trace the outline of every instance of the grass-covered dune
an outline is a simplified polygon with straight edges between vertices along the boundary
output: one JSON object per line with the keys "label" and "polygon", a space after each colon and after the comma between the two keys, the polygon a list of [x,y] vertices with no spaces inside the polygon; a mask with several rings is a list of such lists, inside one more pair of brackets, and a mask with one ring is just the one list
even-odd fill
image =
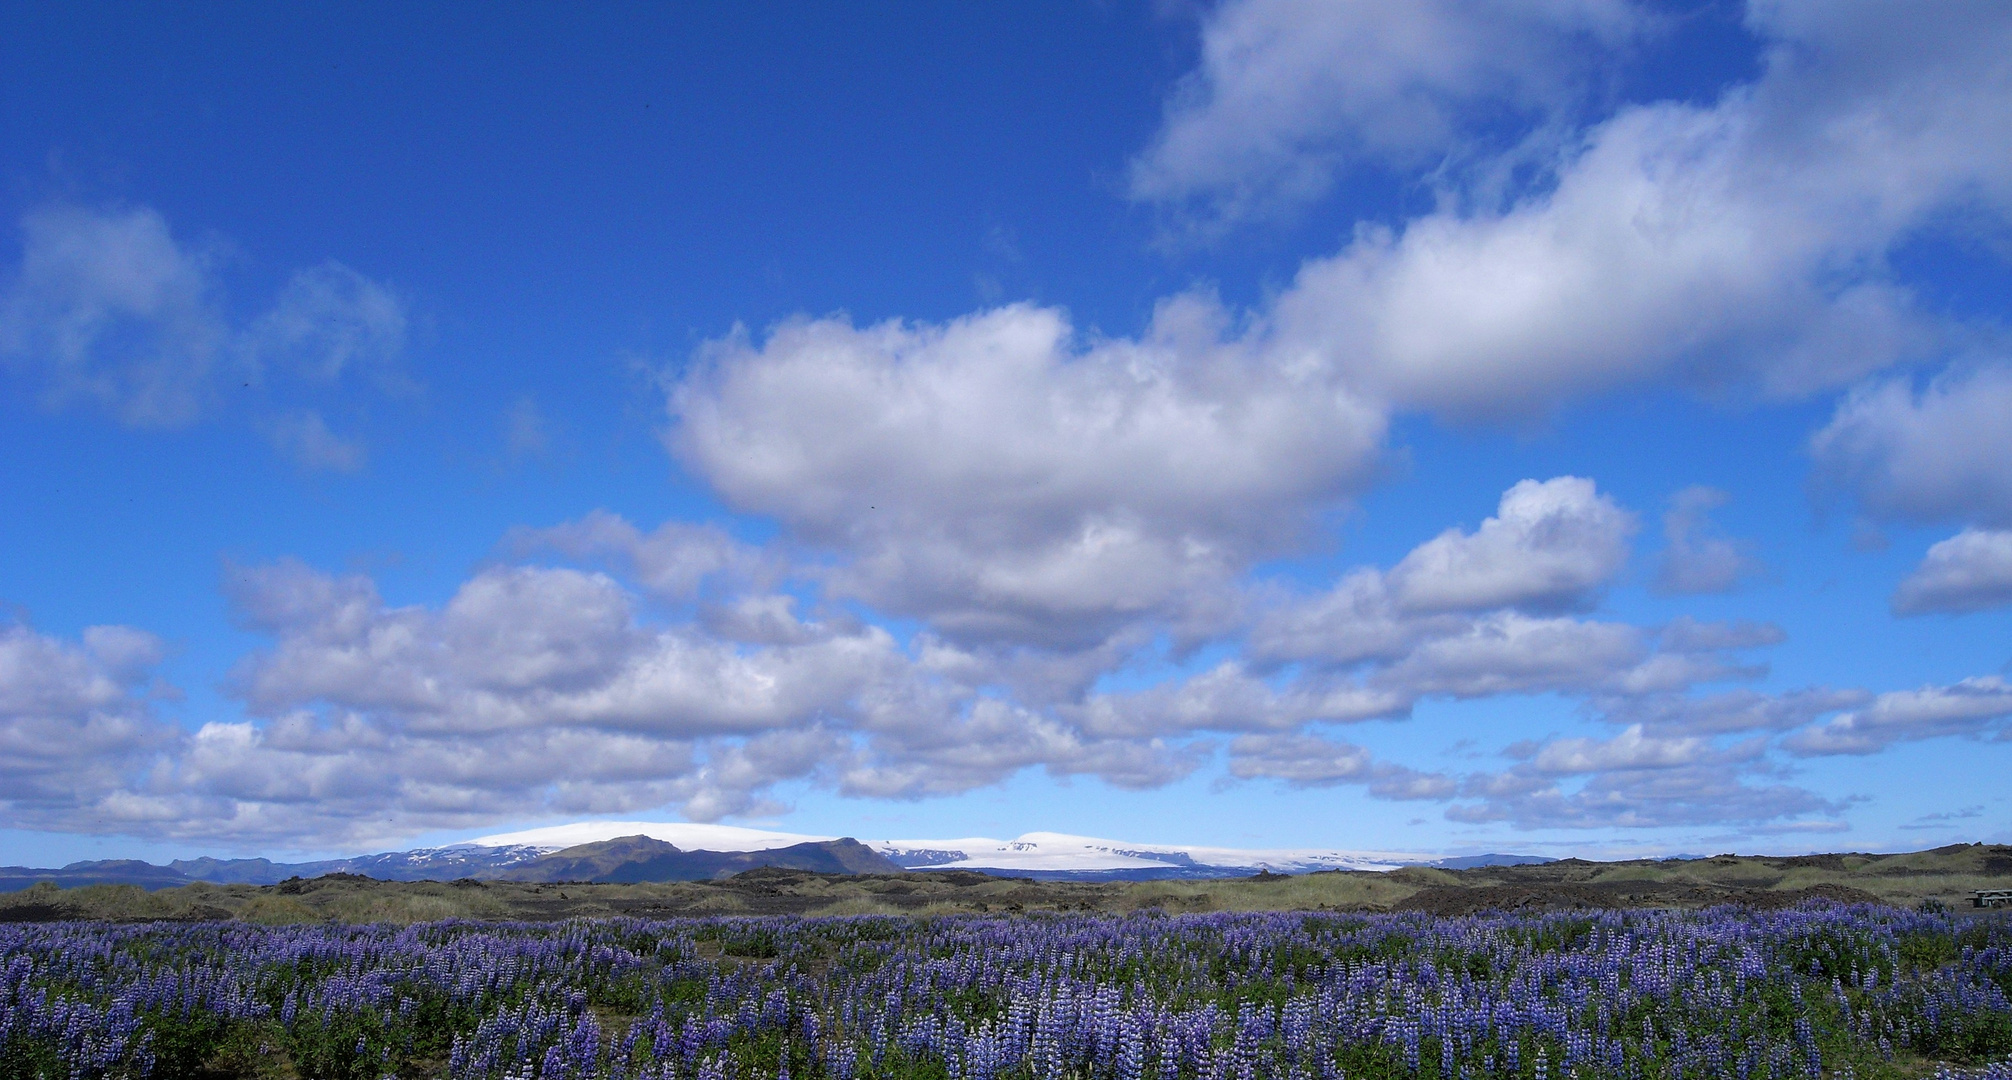
{"label": "grass-covered dune", "polygon": [[267,886],[198,884],[148,892],[136,886],[34,887],[0,896],[0,921],[106,920],[117,921],[234,919],[267,924],[320,921],[413,923],[452,918],[534,920],[605,916],[939,914],[1056,911],[1119,913],[1156,909],[1168,913],[1265,910],[1416,911],[1452,915],[1488,910],[1627,908],[1701,908],[1729,902],[1772,909],[1814,897],[1915,907],[1930,900],[1961,909],[1974,889],[2012,887],[2012,846],[1977,844],[1892,855],[1842,854],[1788,857],[1724,856],[1683,861],[1563,862],[1452,871],[1414,868],[1388,873],[1328,873],[1190,881],[1088,883],[1031,881],[956,871],[845,875],[766,867],[713,881],[610,884],[503,882],[387,882],[340,874]]}

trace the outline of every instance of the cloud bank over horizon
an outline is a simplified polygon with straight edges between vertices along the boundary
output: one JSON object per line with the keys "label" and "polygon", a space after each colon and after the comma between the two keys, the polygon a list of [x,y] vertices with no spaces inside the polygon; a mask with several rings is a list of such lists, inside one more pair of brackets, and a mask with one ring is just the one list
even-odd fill
{"label": "cloud bank over horizon", "polygon": [[[1145,790],[1186,778],[1222,749],[1231,780],[1308,787],[1358,786],[1374,799],[1441,803],[1448,819],[1573,829],[1821,822],[1841,803],[1782,780],[1784,762],[1954,735],[2008,739],[2012,692],[1994,675],[1914,689],[1808,688],[1775,695],[1736,687],[1765,676],[1764,651],[1785,639],[1772,624],[1681,619],[1654,627],[1589,616],[1601,592],[1626,570],[1636,519],[1581,477],[1517,483],[1487,519],[1422,541],[1390,568],[1357,567],[1324,590],[1294,592],[1255,582],[1237,599],[1241,654],[1137,690],[1101,690],[1093,677],[1166,616],[1150,611],[1105,637],[962,642],[923,628],[904,640],[846,613],[843,574],[819,559],[788,567],[776,551],[722,551],[720,534],[670,525],[648,536],[611,514],[515,538],[438,608],[387,605],[367,575],[330,575],[295,561],[227,568],[224,589],[242,625],[269,643],[241,658],[228,683],[249,718],[183,731],[157,715],[159,639],[127,627],[95,628],[73,643],[16,624],[0,642],[11,693],[1,704],[14,780],[47,793],[9,802],[15,819],[56,828],[89,827],[192,841],[349,847],[503,820],[630,813],[669,805],[692,822],[763,816],[776,786],[801,780],[861,799],[928,799],[995,785],[1026,768]],[[1424,770],[1379,758],[1339,734],[1344,725],[1405,718],[1419,702],[1480,700],[1559,694],[1609,724],[1613,735],[1516,743],[1505,771]],[[581,553],[585,535],[600,537],[608,572],[541,563],[535,554]],[[86,759],[38,760],[18,749],[53,743],[91,748]],[[765,562],[786,566],[771,580],[744,571]]]}

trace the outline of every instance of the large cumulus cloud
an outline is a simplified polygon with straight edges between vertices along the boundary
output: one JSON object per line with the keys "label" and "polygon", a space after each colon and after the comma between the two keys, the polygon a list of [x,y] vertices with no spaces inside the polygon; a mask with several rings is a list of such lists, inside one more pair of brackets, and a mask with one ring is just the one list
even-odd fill
{"label": "large cumulus cloud", "polygon": [[671,390],[672,444],[680,459],[740,510],[774,517],[803,541],[844,554],[830,587],[892,614],[926,618],[934,629],[956,640],[1088,644],[1143,616],[1206,627],[1219,621],[1225,593],[1254,559],[1292,550],[1320,510],[1341,504],[1369,479],[1384,436],[1386,416],[1319,369],[1278,366],[1223,337],[1222,313],[1209,299],[1190,296],[1167,302],[1141,340],[1081,342],[1061,311],[1016,304],[934,326],[891,323],[861,328],[839,317],[784,324],[759,343],[738,338],[720,342]]}
{"label": "large cumulus cloud", "polygon": [[173,689],[159,682],[155,670],[164,657],[164,643],[154,635],[126,626],[89,627],[73,642],[16,622],[0,623],[0,802],[10,822],[28,826],[81,828],[117,827],[119,801],[177,747],[180,732],[158,714],[157,701]]}

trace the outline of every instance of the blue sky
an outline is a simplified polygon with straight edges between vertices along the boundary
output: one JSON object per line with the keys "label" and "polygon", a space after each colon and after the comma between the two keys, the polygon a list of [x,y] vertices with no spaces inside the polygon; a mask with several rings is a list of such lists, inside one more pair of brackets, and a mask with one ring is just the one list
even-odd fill
{"label": "blue sky", "polygon": [[1215,5],[494,7],[12,7],[0,21],[0,860],[360,852],[596,816],[729,821],[881,838],[1066,831],[1168,843],[1592,854],[1914,848],[2012,835],[2012,357],[2004,331],[2012,277],[2012,17],[1996,4],[1477,2],[1365,5],[1239,0]]}

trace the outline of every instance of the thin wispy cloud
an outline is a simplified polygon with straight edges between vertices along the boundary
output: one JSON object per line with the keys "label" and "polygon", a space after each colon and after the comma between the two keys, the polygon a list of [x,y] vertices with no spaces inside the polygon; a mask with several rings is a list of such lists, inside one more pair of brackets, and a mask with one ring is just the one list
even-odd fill
{"label": "thin wispy cloud", "polygon": [[294,273],[263,313],[244,321],[233,319],[222,272],[232,253],[222,242],[192,243],[176,237],[163,215],[146,206],[97,208],[61,203],[33,209],[21,219],[22,255],[17,269],[0,279],[0,354],[52,410],[93,404],[123,426],[145,429],[180,429],[229,412],[249,413],[279,451],[309,470],[356,471],[366,460],[361,442],[332,432],[322,412],[347,382],[399,393],[408,391],[412,381],[398,368],[407,340],[407,305],[387,286],[333,260]]}

